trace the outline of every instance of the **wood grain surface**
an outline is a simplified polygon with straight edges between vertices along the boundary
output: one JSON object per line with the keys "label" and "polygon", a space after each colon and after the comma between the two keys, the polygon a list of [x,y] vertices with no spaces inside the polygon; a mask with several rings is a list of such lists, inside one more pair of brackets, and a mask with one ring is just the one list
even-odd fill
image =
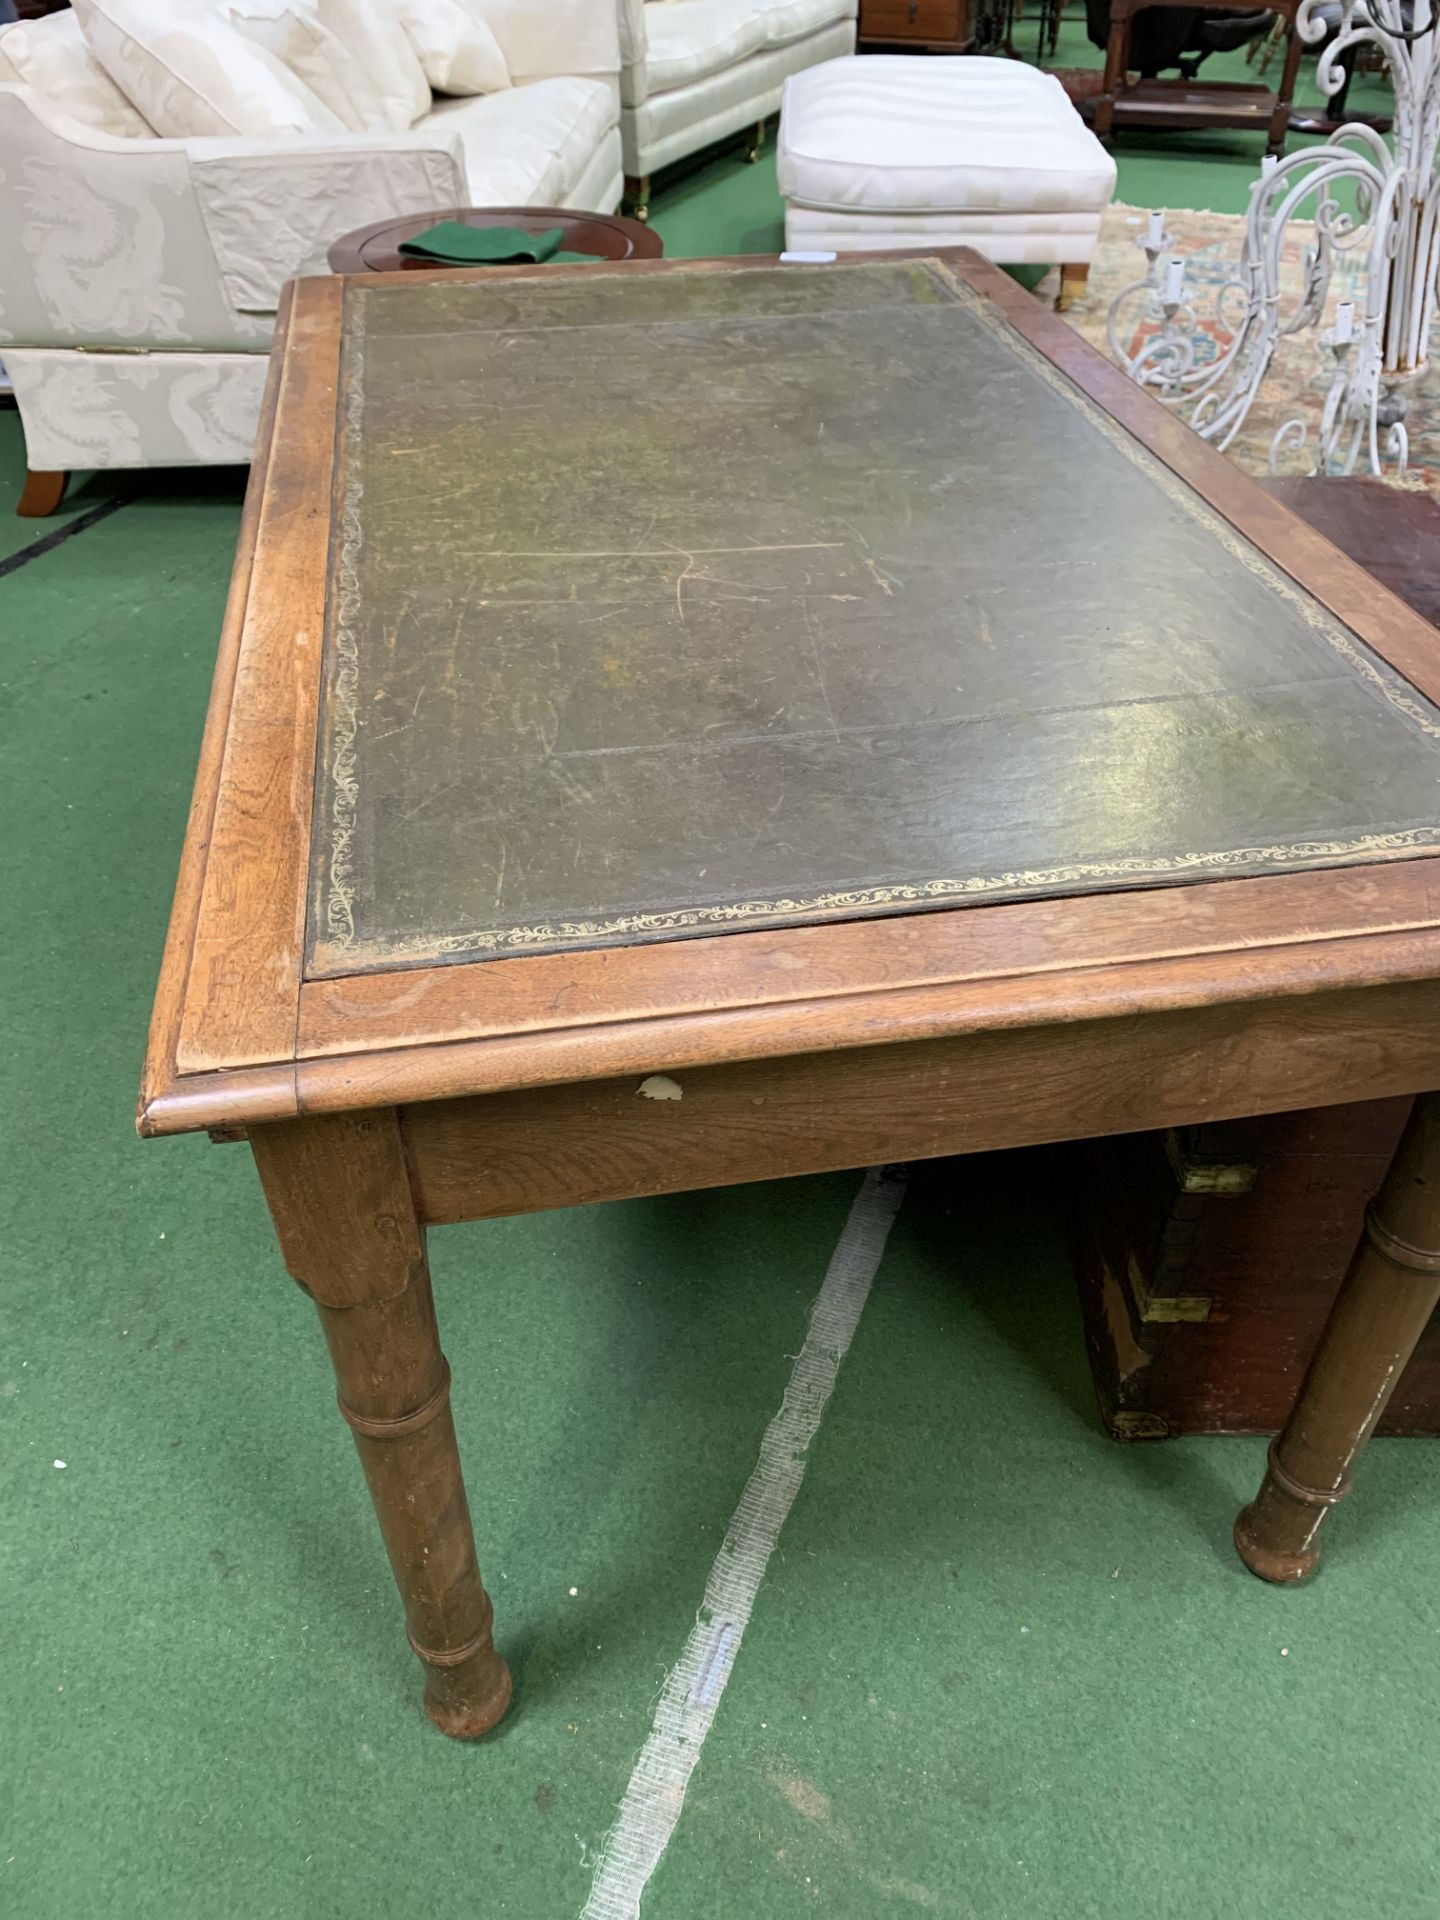
{"label": "wood grain surface", "polygon": [[426,1668],[425,1708],[434,1724],[456,1738],[471,1738],[497,1723],[510,1699],[510,1674],[492,1645],[492,1607],[481,1580],[450,1407],[450,1372],[440,1346],[421,1225],[417,1220],[395,1113],[298,1121],[255,1132],[253,1150],[287,1268],[315,1300],[336,1376],[339,1410],[352,1431],[405,1614],[411,1648]]}
{"label": "wood grain surface", "polygon": [[198,928],[242,640],[245,630],[258,530],[265,498],[278,400],[284,377],[293,293],[288,287],[280,301],[254,458],[250,471],[194,785],[185,833],[180,867],[152,1014],[139,1103],[140,1124],[155,1100],[170,1093],[177,1075],[181,1028],[185,1017],[191,962]]}
{"label": "wood grain surface", "polygon": [[682,970],[669,946],[620,948],[492,961],[483,966],[392,970],[305,983],[301,995],[299,1058],[528,1033],[745,1008],[796,1006],[837,998],[1066,972],[1191,955],[1233,953],[1243,989],[1245,953],[1385,932],[1417,932],[1440,926],[1440,860],[1419,859],[1349,870],[1208,883],[1180,889],[1069,898],[968,910],[700,938],[687,942]]}
{"label": "wood grain surface", "polygon": [[269,1197],[287,1271],[322,1305],[337,1309],[376,1304],[404,1292],[424,1258],[423,1236],[415,1218],[408,1174],[394,1111],[294,1120],[252,1130],[251,1147]]}
{"label": "wood grain surface", "polygon": [[845,1167],[1027,1145],[1289,1108],[1335,1097],[1374,1098],[1440,1082],[1440,985],[1428,981],[1361,992],[1319,993],[1303,1001],[1237,1007],[1206,1005],[1085,1022],[1057,1031],[1026,1027],[830,1053],[673,1070],[679,1098],[649,1098],[641,1076],[408,1107],[403,1121],[420,1213],[428,1221],[459,1220]]}
{"label": "wood grain surface", "polygon": [[325,616],[342,281],[296,282],[282,354],[241,632],[205,858],[205,871],[175,1059],[181,1073],[277,1060],[293,1051],[301,967],[303,875],[308,859],[320,663]]}
{"label": "wood grain surface", "polygon": [[[302,283],[272,373],[268,429],[251,488],[142,1094],[141,1128],[148,1133],[258,1124],[296,1114],[615,1076],[676,1062],[773,1058],[1035,1023],[1051,1030],[1117,1013],[1261,1000],[1429,977],[1437,971],[1435,861],[1419,859],[1083,897],[1066,897],[582,952],[304,980],[301,943],[320,674],[317,610],[329,525],[343,283]],[[951,254],[941,264],[980,291],[1068,382],[1083,390],[1226,520],[1426,695],[1440,692],[1433,636],[1424,622],[1130,383],[1014,284],[971,254]],[[637,262],[623,266],[507,270],[518,303],[531,285],[577,276],[707,276],[706,262]],[[369,275],[366,288],[424,287],[453,277]]]}

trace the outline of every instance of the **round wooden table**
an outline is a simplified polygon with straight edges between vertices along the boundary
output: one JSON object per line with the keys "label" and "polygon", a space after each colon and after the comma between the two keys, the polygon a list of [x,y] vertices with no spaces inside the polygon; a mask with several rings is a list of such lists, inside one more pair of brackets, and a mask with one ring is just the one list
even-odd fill
{"label": "round wooden table", "polygon": [[348,233],[330,246],[327,261],[336,274],[444,269],[450,263],[400,254],[400,245],[442,221],[453,220],[474,228],[506,226],[537,236],[562,227],[561,250],[591,254],[607,261],[662,257],[663,242],[650,226],[618,216],[555,208],[468,208],[462,207],[386,219]]}

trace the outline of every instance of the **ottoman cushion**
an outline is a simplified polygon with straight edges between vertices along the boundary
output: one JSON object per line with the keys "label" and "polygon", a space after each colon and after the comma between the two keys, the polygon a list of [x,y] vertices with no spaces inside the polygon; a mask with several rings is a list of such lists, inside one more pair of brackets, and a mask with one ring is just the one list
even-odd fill
{"label": "ottoman cushion", "polygon": [[785,89],[778,162],[780,193],[791,205],[840,212],[905,215],[976,211],[1099,212],[1114,194],[1115,162],[1081,120],[1055,77],[1010,59],[968,56],[931,58],[901,55],[833,60],[789,78]]}

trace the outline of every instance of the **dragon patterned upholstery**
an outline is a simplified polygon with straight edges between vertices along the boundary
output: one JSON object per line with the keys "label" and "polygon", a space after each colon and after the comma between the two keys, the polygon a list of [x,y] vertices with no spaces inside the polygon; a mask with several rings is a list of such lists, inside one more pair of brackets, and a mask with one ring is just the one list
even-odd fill
{"label": "dragon patterned upholstery", "polygon": [[[575,74],[563,71],[578,37],[558,30],[546,36],[557,72],[535,71],[502,92],[432,101],[432,109],[406,131],[191,138],[158,138],[87,58],[73,15],[0,29],[0,351],[20,408],[32,472],[246,462],[255,438],[276,308],[287,278],[325,270],[326,247],[347,231],[389,215],[466,205],[560,205],[611,212],[620,200],[622,181],[618,72]],[[551,13],[593,14],[595,0],[548,0]]]}

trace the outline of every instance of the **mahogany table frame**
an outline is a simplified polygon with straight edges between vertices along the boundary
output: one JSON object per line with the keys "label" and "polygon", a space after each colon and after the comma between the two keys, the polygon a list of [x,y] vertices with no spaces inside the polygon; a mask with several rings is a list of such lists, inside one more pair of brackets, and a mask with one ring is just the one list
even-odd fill
{"label": "mahogany table frame", "polygon": [[[307,875],[332,502],[335,414],[344,279],[296,282],[283,303],[144,1071],[138,1127],[149,1136],[203,1129],[249,1137],[288,1269],[316,1301],[426,1681],[426,1709],[443,1730],[464,1737],[494,1725],[510,1696],[474,1554],[424,1256],[426,1226],[593,1201],[1440,1089],[1440,858],[718,935],[683,941],[306,980],[303,968]],[[1440,1292],[1440,1096],[1421,1098],[1264,1488],[1236,1532],[1248,1564],[1269,1578],[1298,1579],[1315,1564],[1314,1537]],[[1422,691],[1440,702],[1440,654],[1428,624],[1147,396],[999,271],[966,249],[942,256],[1056,366]],[[712,262],[505,269],[513,274],[705,272]],[[659,1071],[681,1080],[681,1101],[638,1099],[639,1079]],[[364,277],[366,287],[417,285],[410,273]]]}

